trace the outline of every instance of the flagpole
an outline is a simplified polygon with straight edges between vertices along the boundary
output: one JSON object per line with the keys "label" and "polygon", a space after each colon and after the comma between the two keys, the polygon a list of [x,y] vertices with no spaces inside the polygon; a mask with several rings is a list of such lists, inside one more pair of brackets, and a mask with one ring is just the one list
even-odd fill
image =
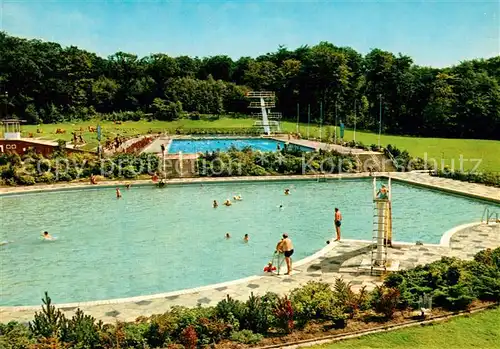
{"label": "flagpole", "polygon": [[310,131],[310,104],[308,104],[308,119],[307,134],[307,139],[309,139]]}
{"label": "flagpole", "polygon": [[353,141],[356,142],[356,130],[357,108],[357,100],[355,100],[354,107],[354,128]]}
{"label": "flagpole", "polygon": [[298,102],[297,104],[297,116],[296,131],[297,135],[299,132],[299,123],[300,107]]}
{"label": "flagpole", "polygon": [[334,134],[334,144],[337,144],[337,100],[336,98],[335,105],[335,117]]}
{"label": "flagpole", "polygon": [[323,104],[321,100],[320,105],[320,141],[322,141],[322,129],[323,113]]}

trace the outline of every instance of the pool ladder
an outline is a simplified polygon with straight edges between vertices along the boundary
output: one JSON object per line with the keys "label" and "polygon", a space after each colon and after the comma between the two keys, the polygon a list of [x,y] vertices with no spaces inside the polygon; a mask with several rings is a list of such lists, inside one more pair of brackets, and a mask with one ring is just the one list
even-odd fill
{"label": "pool ladder", "polygon": [[[487,207],[486,206],[482,213],[481,223],[486,222],[486,224],[490,224],[490,220],[495,223],[499,223],[500,222],[499,217],[499,213],[497,212],[489,211],[491,210]],[[495,217],[495,218],[493,221],[492,218]]]}

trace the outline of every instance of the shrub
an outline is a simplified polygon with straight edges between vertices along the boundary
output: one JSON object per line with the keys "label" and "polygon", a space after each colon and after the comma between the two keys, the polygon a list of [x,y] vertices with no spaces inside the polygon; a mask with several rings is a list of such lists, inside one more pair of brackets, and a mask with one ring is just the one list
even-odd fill
{"label": "shrub", "polygon": [[286,333],[291,333],[294,328],[294,310],[291,302],[287,296],[278,298],[274,310],[275,322],[275,326],[280,330]]}
{"label": "shrub", "polygon": [[216,343],[223,339],[228,338],[232,328],[231,326],[221,320],[216,319],[200,318],[194,326],[198,336],[198,340],[199,344],[204,345]]}
{"label": "shrub", "polygon": [[129,165],[122,169],[122,176],[127,179],[131,179],[136,178],[137,172],[136,174],[136,169],[133,165]]}
{"label": "shrub", "polygon": [[461,282],[450,286],[445,286],[439,289],[434,292],[434,299],[435,305],[440,306],[446,309],[451,310],[460,310],[467,309],[470,305],[474,299],[470,285]]}
{"label": "shrub", "polygon": [[474,173],[458,171],[452,171],[446,168],[444,170],[440,170],[434,171],[431,175],[439,177],[447,178],[457,180],[470,182],[479,183],[490,186],[500,187],[500,174],[496,173]]}
{"label": "shrub", "polygon": [[189,113],[189,118],[192,120],[200,120],[200,113],[196,111]]}
{"label": "shrub", "polygon": [[49,172],[45,172],[37,178],[37,182],[42,183],[53,183],[55,179],[55,177],[53,173]]}
{"label": "shrub", "polygon": [[392,318],[396,310],[397,306],[399,302],[400,294],[399,290],[395,288],[389,288],[383,285],[376,287],[372,294],[372,298],[371,302],[372,306],[376,312],[384,315],[388,319]]}
{"label": "shrub", "polygon": [[216,317],[226,322],[232,326],[234,331],[238,331],[240,327],[240,323],[243,321],[245,313],[245,304],[240,301],[232,299],[228,294],[227,298],[221,301],[216,305],[215,309],[215,313]]}
{"label": "shrub", "polygon": [[47,338],[40,338],[35,344],[31,345],[30,349],[70,349],[71,344],[61,342],[59,338],[55,337],[51,337]]}
{"label": "shrub", "polygon": [[193,326],[192,325],[187,327],[181,332],[180,339],[181,343],[183,344],[186,349],[195,349],[197,345],[198,341],[197,333],[196,332]]}
{"label": "shrub", "polygon": [[487,249],[479,252],[474,256],[474,260],[482,264],[496,268],[498,270],[500,270],[500,248],[497,248],[493,250],[491,249]]}
{"label": "shrub", "polygon": [[348,316],[344,313],[344,307],[340,306],[341,305],[336,306],[332,304],[328,312],[327,311],[326,319],[332,321],[333,327],[337,329],[345,328],[347,324],[347,320]]}
{"label": "shrub", "polygon": [[240,325],[240,329],[248,329],[256,333],[267,333],[270,326],[270,320],[271,310],[268,303],[259,296],[255,296],[252,291],[250,296],[245,305],[244,315],[242,319],[244,321]]}
{"label": "shrub", "polygon": [[43,303],[41,312],[36,312],[34,316],[34,320],[29,323],[29,328],[32,333],[37,337],[43,337],[47,338],[54,337],[59,338],[62,329],[65,325],[66,320],[63,313],[52,305],[51,299],[45,291],[45,295],[42,301]]}
{"label": "shrub", "polygon": [[10,322],[7,324],[0,324],[0,348],[9,349],[25,349],[29,348],[35,342],[31,333],[27,327],[23,325],[16,322]]}
{"label": "shrub", "polygon": [[178,332],[179,324],[178,326],[177,318],[170,313],[171,312],[167,312],[159,315],[152,315],[148,322],[146,318],[145,324],[149,322],[149,326],[146,331],[144,335],[146,339],[149,346],[154,348],[157,347],[161,347],[171,342],[174,338],[174,334]]}
{"label": "shrub", "polygon": [[175,318],[179,330],[181,331],[185,328],[189,326],[193,325],[201,318],[211,318],[215,313],[215,309],[211,307],[202,307],[200,306],[192,308],[189,308],[181,306],[173,306],[170,311],[171,315]]}
{"label": "shrub", "polygon": [[98,346],[100,342],[100,331],[102,327],[102,322],[97,323],[93,317],[89,315],[85,315],[82,310],[78,309],[75,314],[70,320],[64,322],[61,331],[61,339],[65,342],[72,343],[73,345],[77,345],[83,348],[93,348]]}
{"label": "shrub", "polygon": [[260,334],[256,334],[249,330],[244,330],[240,331],[237,331],[232,333],[230,337],[232,341],[244,344],[256,344],[261,341],[264,337]]}
{"label": "shrub", "polygon": [[352,319],[359,310],[364,310],[368,309],[369,305],[369,295],[364,286],[360,289],[358,293],[352,291],[350,283],[346,283],[343,279],[337,278],[334,285],[333,294],[337,304],[342,309],[342,313],[349,313]]}
{"label": "shrub", "polygon": [[291,292],[290,298],[295,312],[296,318],[302,326],[312,319],[325,320],[327,317],[331,309],[331,305],[335,303],[335,299],[334,294],[329,284],[312,281],[310,281],[302,287],[295,289]]}
{"label": "shrub", "polygon": [[17,177],[17,183],[21,185],[34,185],[36,182],[34,177],[30,175],[21,175]]}

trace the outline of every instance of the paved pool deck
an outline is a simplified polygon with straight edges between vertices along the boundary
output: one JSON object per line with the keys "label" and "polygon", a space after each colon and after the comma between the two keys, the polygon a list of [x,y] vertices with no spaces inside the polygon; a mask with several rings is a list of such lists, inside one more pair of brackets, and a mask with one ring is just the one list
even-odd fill
{"label": "paved pool deck", "polygon": [[[164,312],[174,305],[181,305],[190,307],[200,305],[214,305],[228,295],[236,299],[246,300],[251,293],[261,294],[270,291],[280,294],[287,293],[311,280],[332,283],[338,278],[351,282],[355,290],[365,286],[369,291],[382,281],[380,276],[374,276],[359,267],[363,260],[370,257],[370,241],[344,240],[328,244],[315,254],[294,264],[294,271],[291,276],[277,275],[259,275],[220,284],[160,294],[92,302],[64,304],[56,304],[66,315],[71,316],[78,307],[87,313],[105,322],[132,321],[139,316],[146,316]],[[398,262],[400,268],[409,268],[437,260],[444,256],[452,256],[464,259],[471,259],[477,252],[486,248],[495,248],[500,246],[500,224],[488,224],[477,222],[472,222],[444,233],[440,244],[426,244],[422,245],[395,243],[388,253],[389,260]],[[434,177],[421,173],[390,173],[391,178],[426,187],[472,196],[500,203],[500,189],[481,185]],[[32,320],[34,312],[39,310],[40,306],[33,307],[0,307],[0,323],[13,320],[24,322]],[[196,178],[172,180],[168,183],[226,182],[233,180],[273,180],[300,179],[292,176],[275,177],[215,178],[204,180]],[[91,187],[87,184],[67,184],[37,187],[1,188],[0,193],[18,193],[42,190]],[[367,177],[367,174],[327,175],[327,178],[335,179]],[[100,185],[117,186],[116,182],[104,182]],[[149,181],[137,181],[132,183],[143,184],[152,183]],[[311,179],[317,176],[299,176],[303,179]],[[376,174],[385,177],[388,173]]]}

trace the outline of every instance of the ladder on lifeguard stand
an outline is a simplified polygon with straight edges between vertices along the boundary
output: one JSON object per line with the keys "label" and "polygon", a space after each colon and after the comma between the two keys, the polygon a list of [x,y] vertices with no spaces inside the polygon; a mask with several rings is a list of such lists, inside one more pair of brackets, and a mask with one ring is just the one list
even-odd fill
{"label": "ladder on lifeguard stand", "polygon": [[373,178],[373,201],[374,205],[372,242],[371,261],[371,274],[374,270],[386,272],[387,271],[388,263],[387,253],[388,247],[392,247],[392,207],[391,202],[392,197],[391,178],[388,179],[388,190],[387,197],[380,197],[377,193],[377,185],[376,178]]}

